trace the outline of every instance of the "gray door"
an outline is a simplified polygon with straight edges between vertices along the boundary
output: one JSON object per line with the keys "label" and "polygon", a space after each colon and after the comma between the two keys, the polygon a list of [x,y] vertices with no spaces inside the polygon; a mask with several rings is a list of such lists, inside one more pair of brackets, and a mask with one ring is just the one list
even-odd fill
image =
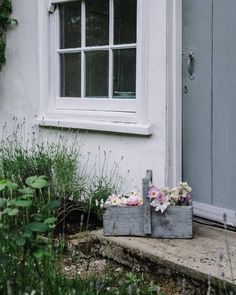
{"label": "gray door", "polygon": [[183,0],[183,180],[188,181],[193,188],[193,195],[194,201],[232,210],[236,210],[236,0]]}

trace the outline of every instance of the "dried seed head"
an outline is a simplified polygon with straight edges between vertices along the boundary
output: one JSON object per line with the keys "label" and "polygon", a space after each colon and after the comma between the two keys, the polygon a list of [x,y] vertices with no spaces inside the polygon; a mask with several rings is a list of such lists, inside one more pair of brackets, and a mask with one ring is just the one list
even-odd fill
{"label": "dried seed head", "polygon": [[224,211],[223,216],[223,222],[226,223],[227,221],[227,215]]}

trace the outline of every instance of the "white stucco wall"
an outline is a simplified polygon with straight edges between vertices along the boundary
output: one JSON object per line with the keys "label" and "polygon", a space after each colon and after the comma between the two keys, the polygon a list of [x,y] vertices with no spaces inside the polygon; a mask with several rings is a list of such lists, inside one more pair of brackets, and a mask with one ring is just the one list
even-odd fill
{"label": "white stucco wall", "polygon": [[[146,169],[152,169],[154,173],[154,182],[160,186],[164,186],[166,179],[166,112],[166,84],[167,69],[166,62],[166,0],[149,0],[148,43],[148,82],[147,89],[148,111],[148,122],[153,125],[153,134],[149,137],[120,134],[111,134],[99,132],[89,132],[86,136],[84,150],[96,154],[99,145],[102,150],[112,151],[112,160],[119,160],[121,156],[124,156],[124,160],[121,164],[121,170],[124,175],[129,168],[134,179],[132,186],[140,186],[142,177],[144,176]],[[0,73],[0,125],[3,125],[5,121],[11,122],[13,116],[20,118],[26,117],[30,129],[30,123],[39,110],[39,80],[37,25],[37,0],[12,0],[13,8],[13,17],[19,21],[19,26],[13,27],[7,36],[7,63]]]}

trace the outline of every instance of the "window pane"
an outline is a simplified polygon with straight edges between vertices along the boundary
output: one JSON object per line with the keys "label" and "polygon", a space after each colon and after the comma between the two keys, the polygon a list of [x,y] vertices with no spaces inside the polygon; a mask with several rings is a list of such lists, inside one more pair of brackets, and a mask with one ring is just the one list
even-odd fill
{"label": "window pane", "polygon": [[136,43],[136,30],[137,8],[137,0],[114,0],[114,44],[119,44]]}
{"label": "window pane", "polygon": [[79,2],[73,2],[60,5],[60,28],[61,44],[61,48],[70,48],[81,47],[81,1],[77,1]]}
{"label": "window pane", "polygon": [[81,54],[79,53],[69,53],[67,54],[61,54],[60,56],[61,68],[61,96],[64,97],[81,97]]}
{"label": "window pane", "polygon": [[108,45],[109,43],[109,1],[107,0],[86,0],[86,46],[91,46]]}
{"label": "window pane", "polygon": [[91,52],[86,52],[86,97],[108,97],[108,65],[109,61],[108,56],[108,51],[95,51]]}
{"label": "window pane", "polygon": [[118,98],[135,98],[136,93],[136,49],[122,49],[120,50],[115,50],[113,51],[114,55],[114,59],[113,80],[113,97]]}

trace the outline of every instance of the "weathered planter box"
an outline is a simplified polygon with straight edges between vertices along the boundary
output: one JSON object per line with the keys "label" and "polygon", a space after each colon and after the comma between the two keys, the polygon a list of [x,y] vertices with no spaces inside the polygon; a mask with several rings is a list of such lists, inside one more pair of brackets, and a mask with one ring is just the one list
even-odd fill
{"label": "weathered planter box", "polygon": [[192,206],[169,206],[164,213],[156,212],[154,207],[150,207],[150,202],[147,196],[149,188],[149,184],[152,177],[151,171],[147,171],[147,177],[143,181],[143,187],[144,205],[139,207],[121,206],[108,206],[105,211],[103,217],[103,233],[107,236],[141,236],[161,238],[193,238],[193,224],[192,226],[193,213]]}

